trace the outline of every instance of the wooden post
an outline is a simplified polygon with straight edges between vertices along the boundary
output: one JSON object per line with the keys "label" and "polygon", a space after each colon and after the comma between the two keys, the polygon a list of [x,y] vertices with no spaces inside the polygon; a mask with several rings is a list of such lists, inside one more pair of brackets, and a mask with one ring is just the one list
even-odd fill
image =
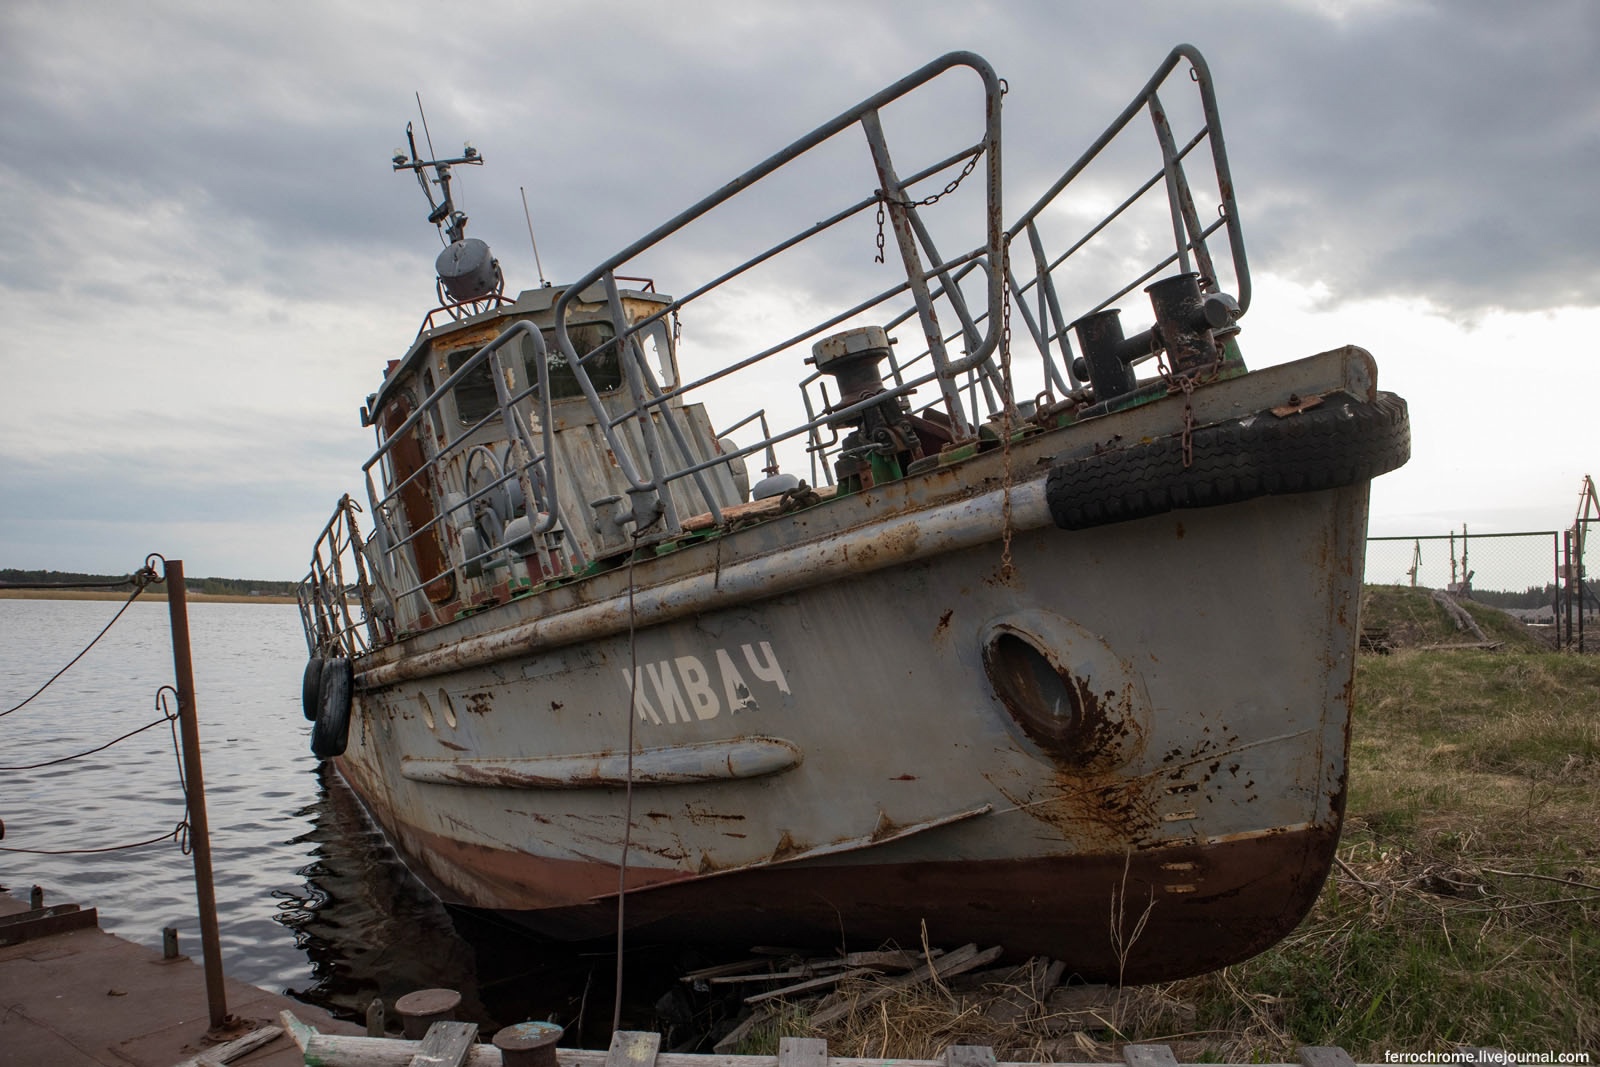
{"label": "wooden post", "polygon": [[182,741],[186,794],[202,942],[204,971],[211,1028],[220,1028],[226,1022],[227,1014],[206,809],[193,677],[183,564],[180,559],[165,562],[165,569]]}

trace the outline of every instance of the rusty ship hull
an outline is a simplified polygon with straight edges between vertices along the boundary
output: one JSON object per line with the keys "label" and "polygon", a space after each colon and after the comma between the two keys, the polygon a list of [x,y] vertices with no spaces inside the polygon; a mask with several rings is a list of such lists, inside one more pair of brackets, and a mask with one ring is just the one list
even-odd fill
{"label": "rusty ship hull", "polygon": [[[662,936],[767,935],[916,940],[921,922],[943,941],[985,939],[1067,960],[1087,978],[1159,979],[1244,958],[1290,930],[1309,907],[1328,868],[1341,814],[1366,512],[1366,485],[1285,495],[1067,532],[1050,520],[1047,469],[1070,440],[1048,440],[967,461],[979,467],[886,486],[675,554],[664,573],[634,573],[632,646],[625,573],[571,591],[563,610],[529,603],[523,621],[498,611],[376,652],[363,663],[349,742],[338,767],[409,861],[448,901],[521,914],[532,927],[567,937],[598,936],[615,922],[625,709],[634,700],[635,780],[627,910],[631,922]],[[1113,737],[1088,760],[1030,736],[983,662],[985,651],[1006,631],[1027,635],[1089,688],[1080,714]],[[1270,407],[1292,395],[1371,391],[1372,364],[1358,349],[1254,374],[1196,397],[1206,422]],[[1185,410],[1176,398],[1102,419],[1093,431],[1132,437],[1176,432]],[[1118,968],[1108,930],[1114,900],[1146,933]],[[680,780],[653,784],[654,758],[705,751]],[[1006,462],[1035,474],[1009,488],[1010,574],[1003,573]]]}
{"label": "rusty ship hull", "polygon": [[[843,113],[571,283],[504,296],[498,266],[449,200],[449,168],[482,160],[394,157],[444,196],[429,215],[450,240],[438,263],[441,304],[362,409],[379,447],[366,465],[367,507],[345,496],[317,541],[300,600],[310,654],[303,695],[315,755],[333,761],[410,867],[447,902],[502,913],[554,937],[587,940],[625,925],[641,936],[753,944],[987,943],[1059,960],[1088,981],[1161,981],[1250,957],[1290,931],[1310,908],[1333,861],[1343,813],[1369,483],[1410,455],[1405,402],[1379,390],[1373,357],[1353,346],[1251,371],[1237,342],[1251,287],[1209,72],[1195,50],[1180,45],[1097,144],[1008,229],[1000,225],[1000,78],[979,56],[953,52]],[[635,276],[634,261],[845,131],[864,133],[879,187],[830,217],[800,209],[797,231],[673,299]],[[712,291],[733,301],[749,277],[876,208],[879,263],[899,258],[898,284],[873,279],[807,324],[748,339],[696,378],[679,367],[677,313]],[[930,82],[959,75],[980,88],[979,138],[904,177],[877,115]],[[1083,215],[1071,184],[1143,114],[1155,177],[1080,237],[1049,230]],[[981,247],[943,259],[932,223],[979,184]],[[1156,213],[1128,244],[1075,261],[1147,199]],[[1154,324],[1125,337],[1117,305],[1142,285]],[[1193,136],[1175,131],[1174,99],[1197,88]],[[1118,280],[1098,278],[1131,247],[1155,251]],[[781,472],[780,451],[799,448],[815,485]],[[711,410],[754,403],[757,411],[714,425]],[[799,386],[796,400],[770,396],[774,373]]]}

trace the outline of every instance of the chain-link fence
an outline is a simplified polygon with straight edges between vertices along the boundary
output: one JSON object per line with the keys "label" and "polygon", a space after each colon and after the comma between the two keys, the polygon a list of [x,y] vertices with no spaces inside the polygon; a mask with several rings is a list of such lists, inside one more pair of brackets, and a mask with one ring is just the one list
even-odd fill
{"label": "chain-link fence", "polygon": [[1507,611],[1531,625],[1555,627],[1559,646],[1591,651],[1600,648],[1600,599],[1584,562],[1588,539],[1574,536],[1573,531],[1537,531],[1473,535],[1464,527],[1460,533],[1368,538],[1365,577],[1366,583],[1442,589]]}

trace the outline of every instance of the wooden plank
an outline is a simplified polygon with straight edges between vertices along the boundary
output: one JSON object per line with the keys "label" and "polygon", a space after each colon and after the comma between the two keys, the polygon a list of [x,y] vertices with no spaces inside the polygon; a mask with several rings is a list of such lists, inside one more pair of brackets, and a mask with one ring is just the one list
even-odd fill
{"label": "wooden plank", "polygon": [[996,1058],[991,1046],[954,1045],[946,1048],[943,1056],[945,1067],[996,1067]]}
{"label": "wooden plank", "polygon": [[1177,1062],[1171,1048],[1165,1045],[1154,1045],[1130,1044],[1123,1047],[1122,1053],[1125,1063],[1130,1067],[1176,1067]]}
{"label": "wooden plank", "polygon": [[16,913],[0,917],[0,928],[21,924],[56,915],[75,913],[81,909],[75,902],[52,906],[27,909]]}
{"label": "wooden plank", "polygon": [[298,1019],[291,1010],[285,1009],[279,1012],[279,1022],[281,1026],[303,1053],[310,1039],[319,1033],[316,1029]]}
{"label": "wooden plank", "polygon": [[409,1067],[463,1067],[472,1051],[478,1032],[478,1024],[470,1022],[440,1021],[430,1026],[418,1050],[410,1060]]}
{"label": "wooden plank", "polygon": [[659,1034],[639,1031],[616,1031],[613,1036],[605,1061],[605,1067],[654,1067],[661,1039]]}
{"label": "wooden plank", "polygon": [[[401,1039],[317,1034],[308,1041],[303,1057],[305,1063],[314,1067],[408,1067],[423,1046],[423,1042]],[[470,1048],[463,1067],[502,1067],[503,1063],[499,1049],[490,1044],[474,1043]],[[578,1067],[602,1067],[605,1053],[593,1052],[589,1058],[581,1061]]]}
{"label": "wooden plank", "polygon": [[828,1057],[826,1041],[822,1039],[790,1037],[780,1038],[777,1060],[777,1067],[827,1067]]}
{"label": "wooden plank", "polygon": [[180,1062],[176,1067],[209,1067],[214,1064],[225,1064],[273,1041],[285,1032],[283,1028],[268,1025],[254,1030],[232,1041],[208,1049],[194,1057]]}
{"label": "wooden plank", "polygon": [[96,927],[98,923],[96,908],[82,909],[76,904],[65,904],[18,913],[0,921],[0,947],[75,930]]}
{"label": "wooden plank", "polygon": [[873,967],[864,967],[817,977],[791,985],[757,994],[744,998],[744,1004],[751,1005],[771,999],[834,985],[845,979],[870,974],[880,973]]}
{"label": "wooden plank", "polygon": [[1003,954],[1003,947],[997,946],[980,952],[975,944],[967,944],[929,963],[923,964],[905,975],[894,978],[865,992],[853,1002],[847,1002],[814,1013],[809,1019],[812,1026],[821,1026],[844,1017],[857,1007],[869,1005],[887,997],[898,991],[918,984],[934,976],[942,978],[980,967],[997,959]]}
{"label": "wooden plank", "polygon": [[[871,951],[852,952],[843,957],[843,965],[850,967],[879,967],[908,970],[925,961],[926,957],[921,953],[908,950],[879,950]],[[943,954],[943,950],[933,949],[930,954],[935,959]]]}
{"label": "wooden plank", "polygon": [[1299,1048],[1297,1054],[1299,1062],[1304,1067],[1356,1067],[1352,1057],[1341,1047],[1309,1046]]}
{"label": "wooden plank", "polygon": [[824,971],[844,969],[847,965],[837,960],[814,961],[790,970],[755,974],[737,974],[718,976],[707,979],[708,984],[714,985],[727,984],[739,984],[768,981],[781,981],[796,978],[812,978]]}
{"label": "wooden plank", "polygon": [[1066,972],[1066,964],[1062,961],[1052,961],[1048,965],[1040,982],[1034,993],[1035,997],[1042,1003],[1059,985]]}
{"label": "wooden plank", "polygon": [[743,960],[699,969],[682,975],[680,981],[690,983],[700,980],[707,980],[727,975],[744,974],[771,966],[772,960],[764,957]]}
{"label": "wooden plank", "polygon": [[713,1047],[713,1052],[720,1054],[732,1053],[744,1040],[760,1022],[771,1017],[766,1009],[760,1009],[753,1012],[726,1035],[717,1041]]}

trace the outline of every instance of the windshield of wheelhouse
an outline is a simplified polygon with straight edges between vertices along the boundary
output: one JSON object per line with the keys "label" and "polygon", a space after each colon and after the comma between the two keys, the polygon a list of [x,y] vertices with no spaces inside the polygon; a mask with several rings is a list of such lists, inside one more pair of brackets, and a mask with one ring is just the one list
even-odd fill
{"label": "windshield of wheelhouse", "polygon": [[[497,401],[489,364],[488,360],[467,374],[452,390],[458,420],[462,426],[474,425],[497,409]],[[584,395],[574,370],[557,347],[553,327],[541,330],[548,355],[548,371],[552,400],[559,400]],[[584,367],[597,393],[603,394],[616,390],[622,384],[621,363],[613,347],[585,361]],[[567,333],[575,351],[581,360],[614,338],[614,329],[608,321],[570,323]],[[533,395],[537,396],[538,370],[534,345],[523,342],[523,388],[532,387]],[[447,366],[452,375],[478,351],[478,346],[469,346],[446,353]]]}

